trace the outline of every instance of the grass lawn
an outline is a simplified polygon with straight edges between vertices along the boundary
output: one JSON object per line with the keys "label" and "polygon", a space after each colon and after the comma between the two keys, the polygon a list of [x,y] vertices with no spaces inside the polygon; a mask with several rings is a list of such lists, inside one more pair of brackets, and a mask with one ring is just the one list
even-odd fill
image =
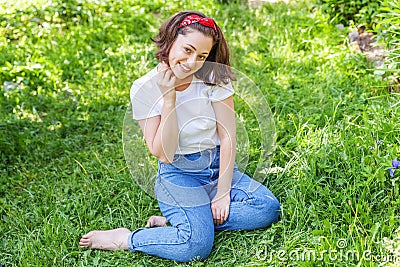
{"label": "grass lawn", "polygon": [[[225,4],[218,1],[163,1],[125,0],[121,1],[69,0],[38,1],[34,4],[0,0],[0,266],[379,266],[398,266],[400,259],[400,222],[399,169],[392,178],[388,170],[392,165],[392,160],[400,157],[400,94],[388,90],[384,79],[363,56],[352,52],[347,40],[348,28],[340,30],[330,23],[313,1],[292,1],[288,4],[280,3],[254,8],[238,3]],[[122,135],[125,115],[129,106],[129,90],[132,82],[155,66],[154,46],[150,40],[167,17],[183,9],[197,9],[214,18],[224,32],[231,48],[233,67],[248,77],[269,104],[275,125],[275,152],[270,165],[280,171],[269,174],[264,182],[282,203],[281,220],[266,230],[217,233],[212,254],[206,261],[183,264],[138,253],[93,251],[78,248],[78,242],[82,234],[94,229],[111,229],[122,226],[132,229],[143,227],[149,215],[160,215],[156,200],[142,190],[131,174],[124,157]],[[236,96],[236,106],[250,143],[247,173],[252,174],[257,167],[264,131],[258,127],[262,121],[251,111],[249,101]]]}

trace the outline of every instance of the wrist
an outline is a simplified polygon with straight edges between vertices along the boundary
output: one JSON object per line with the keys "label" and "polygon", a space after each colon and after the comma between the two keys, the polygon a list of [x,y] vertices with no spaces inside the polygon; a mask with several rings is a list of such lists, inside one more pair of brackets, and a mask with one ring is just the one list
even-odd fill
{"label": "wrist", "polygon": [[216,196],[220,196],[229,195],[231,190],[231,188],[226,189],[222,189],[218,188],[217,191]]}
{"label": "wrist", "polygon": [[167,93],[166,93],[163,98],[164,104],[164,105],[169,106],[175,107],[176,99],[176,98],[175,94]]}

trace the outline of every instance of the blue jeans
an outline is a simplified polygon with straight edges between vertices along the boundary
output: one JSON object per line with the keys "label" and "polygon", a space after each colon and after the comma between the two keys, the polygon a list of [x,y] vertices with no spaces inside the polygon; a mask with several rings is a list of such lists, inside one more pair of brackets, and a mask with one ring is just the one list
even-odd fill
{"label": "blue jeans", "polygon": [[151,228],[140,228],[130,234],[128,241],[128,246],[131,251],[140,251],[152,255],[182,262],[205,259],[210,254],[214,240],[214,230],[251,230],[266,227],[278,220],[280,205],[275,196],[263,185],[240,172],[235,164],[232,181],[230,211],[228,219],[222,225],[214,226],[210,203],[216,193],[219,171],[219,147],[197,153],[186,155],[176,155],[172,164],[158,163],[158,173],[155,186],[155,191],[161,211],[171,226]]}

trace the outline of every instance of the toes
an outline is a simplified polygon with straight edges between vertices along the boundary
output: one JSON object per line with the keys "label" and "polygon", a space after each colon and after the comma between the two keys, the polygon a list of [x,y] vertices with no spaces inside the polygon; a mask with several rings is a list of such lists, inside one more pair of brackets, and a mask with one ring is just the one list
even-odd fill
{"label": "toes", "polygon": [[152,227],[158,227],[165,226],[166,224],[166,218],[162,216],[151,216],[148,220],[145,227],[151,228]]}
{"label": "toes", "polygon": [[145,226],[146,228],[150,228],[153,227],[154,223],[154,219],[152,215],[148,220]]}
{"label": "toes", "polygon": [[95,231],[92,231],[82,236],[82,238],[87,239],[88,239],[94,235]]}
{"label": "toes", "polygon": [[90,242],[87,240],[81,240],[79,243],[79,247],[89,247],[90,246]]}
{"label": "toes", "polygon": [[90,238],[92,235],[92,233],[88,233],[88,234],[82,236],[82,237],[79,242],[79,247],[90,247],[91,243],[91,239]]}

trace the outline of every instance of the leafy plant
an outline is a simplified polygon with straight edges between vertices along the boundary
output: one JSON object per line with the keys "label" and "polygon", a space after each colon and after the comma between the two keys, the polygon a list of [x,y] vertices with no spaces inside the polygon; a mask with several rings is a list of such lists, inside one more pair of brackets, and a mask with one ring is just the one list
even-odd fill
{"label": "leafy plant", "polygon": [[398,92],[400,91],[399,86],[400,54],[400,1],[385,1],[381,9],[381,13],[378,15],[381,19],[380,23],[377,27],[379,30],[380,35],[384,41],[388,50],[388,54],[386,59],[386,63],[385,70],[388,74],[389,86],[391,86],[393,90]]}
{"label": "leafy plant", "polygon": [[364,25],[370,30],[377,21],[376,16],[379,11],[380,4],[381,0],[350,0],[352,1],[342,0],[337,1],[331,0],[320,0],[320,3],[323,10],[330,17],[331,21],[337,24],[341,23],[345,25],[349,26],[352,22],[357,25]]}

